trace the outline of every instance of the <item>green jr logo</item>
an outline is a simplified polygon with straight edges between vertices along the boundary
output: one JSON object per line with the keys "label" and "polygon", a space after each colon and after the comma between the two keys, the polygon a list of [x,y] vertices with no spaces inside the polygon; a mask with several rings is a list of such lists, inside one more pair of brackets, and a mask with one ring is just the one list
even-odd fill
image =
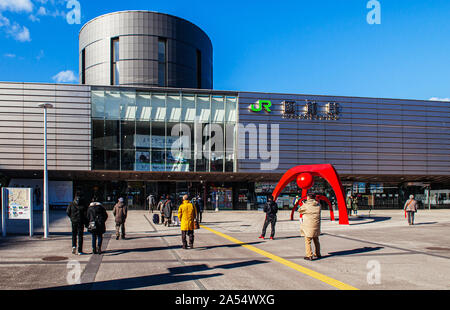
{"label": "green jr logo", "polygon": [[255,104],[253,104],[250,106],[250,110],[254,112],[259,112],[264,108],[266,112],[270,113],[271,111],[270,109],[271,105],[272,105],[270,100],[258,100],[258,104],[256,107]]}

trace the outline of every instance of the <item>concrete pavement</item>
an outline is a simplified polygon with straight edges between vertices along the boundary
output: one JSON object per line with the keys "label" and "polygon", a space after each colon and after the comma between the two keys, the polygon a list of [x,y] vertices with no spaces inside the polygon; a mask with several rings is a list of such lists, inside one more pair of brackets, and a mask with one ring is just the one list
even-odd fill
{"label": "concrete pavement", "polygon": [[[330,222],[328,211],[323,211],[321,243],[323,259],[312,261],[304,261],[304,239],[299,237],[299,220],[289,221],[289,211],[279,211],[275,240],[258,240],[265,213],[258,211],[225,211],[204,213],[202,227],[195,232],[195,249],[182,250],[179,228],[153,224],[149,212],[131,210],[126,224],[127,240],[115,240],[113,218],[110,212],[104,244],[105,254],[79,256],[71,254],[70,222],[63,212],[53,212],[50,225],[51,237],[45,241],[40,234],[40,228],[36,227],[38,235],[32,238],[22,235],[13,235],[0,239],[0,289],[26,289],[45,288],[68,289],[135,289],[168,290],[290,290],[335,290],[340,288],[332,284],[331,280],[359,289],[370,290],[412,289],[441,290],[450,290],[450,234],[450,210],[419,210],[414,227],[407,225],[402,210],[388,211],[380,210],[372,211],[369,218],[368,211],[360,211],[359,217],[352,217],[349,226],[340,225],[336,222]],[[86,233],[84,248],[90,254],[90,234]],[[19,232],[21,225],[17,225],[15,233]],[[81,284],[73,285],[78,278]],[[22,228],[26,234],[26,223]]]}

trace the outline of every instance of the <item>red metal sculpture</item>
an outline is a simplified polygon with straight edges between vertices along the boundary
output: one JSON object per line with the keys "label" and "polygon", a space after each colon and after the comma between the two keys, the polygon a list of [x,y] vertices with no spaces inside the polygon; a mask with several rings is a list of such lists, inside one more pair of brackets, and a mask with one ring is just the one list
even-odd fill
{"label": "red metal sculpture", "polygon": [[[326,196],[320,195],[316,195],[315,198],[318,202],[321,200],[326,202],[328,204],[330,211],[330,217],[331,221],[334,221],[335,220],[334,213],[331,202],[330,202]],[[302,198],[297,200],[291,212],[291,216],[290,219],[293,220],[294,214],[298,207],[302,206],[303,202],[306,198],[307,197],[302,197]],[[302,214],[300,214],[300,218],[302,218]]]}
{"label": "red metal sculpture", "polygon": [[[272,195],[274,201],[276,201],[282,190],[292,181],[297,178],[297,184],[302,190],[301,195],[301,199],[298,200],[291,213],[291,220],[293,219],[293,215],[298,206],[306,198],[307,190],[313,186],[314,183],[313,176],[319,176],[325,179],[332,187],[335,193],[338,202],[339,218],[339,224],[349,224],[348,219],[346,203],[344,197],[344,193],[342,185],[337,173],[333,166],[330,164],[320,164],[318,165],[303,165],[292,168],[285,173],[278,183]],[[325,196],[317,195],[319,200],[327,201],[329,206],[332,220],[334,220],[334,215],[331,204]]]}

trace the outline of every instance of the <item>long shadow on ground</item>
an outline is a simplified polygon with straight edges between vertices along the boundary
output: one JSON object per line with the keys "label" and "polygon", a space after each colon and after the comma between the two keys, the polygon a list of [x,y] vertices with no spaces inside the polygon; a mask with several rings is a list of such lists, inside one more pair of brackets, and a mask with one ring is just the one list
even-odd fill
{"label": "long shadow on ground", "polygon": [[93,289],[98,290],[117,290],[136,289],[160,285],[164,285],[183,282],[215,277],[223,275],[223,273],[216,272],[207,274],[195,275],[191,273],[199,272],[212,271],[215,269],[228,269],[237,268],[260,264],[266,263],[268,262],[257,260],[251,260],[242,262],[220,265],[211,268],[205,264],[168,268],[168,273],[163,273],[129,278],[95,282],[47,288],[43,290],[89,290]]}

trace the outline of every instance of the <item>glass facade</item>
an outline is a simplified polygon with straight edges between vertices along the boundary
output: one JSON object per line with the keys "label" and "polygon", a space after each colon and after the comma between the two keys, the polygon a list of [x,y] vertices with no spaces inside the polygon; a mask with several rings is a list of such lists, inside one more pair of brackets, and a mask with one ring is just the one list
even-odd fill
{"label": "glass facade", "polygon": [[207,172],[235,172],[235,158],[237,107],[237,97],[225,95],[205,94],[143,92],[130,90],[114,90],[95,88],[92,92],[92,166],[94,170],[152,171]]}

